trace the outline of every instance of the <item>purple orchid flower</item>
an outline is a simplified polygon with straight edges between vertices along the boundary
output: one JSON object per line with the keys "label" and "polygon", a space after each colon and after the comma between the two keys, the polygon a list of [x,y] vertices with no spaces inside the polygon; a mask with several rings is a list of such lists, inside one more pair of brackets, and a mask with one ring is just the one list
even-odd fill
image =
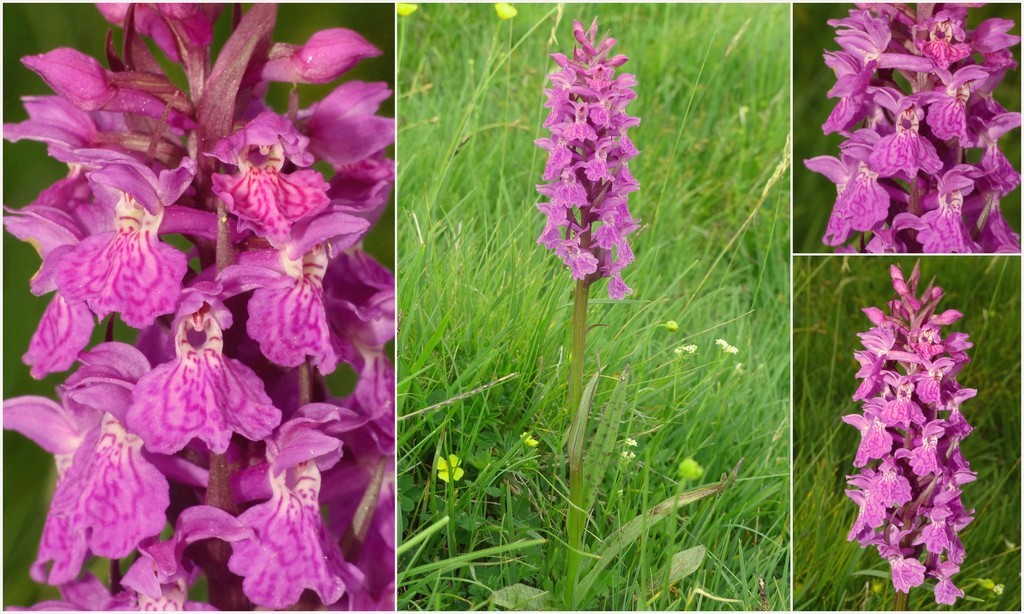
{"label": "purple orchid flower", "polygon": [[639,125],[640,119],[626,115],[625,108],[635,97],[635,77],[630,74],[614,74],[629,58],[609,53],[616,43],[614,38],[597,39],[597,19],[586,31],[579,21],[574,22],[574,34],[577,44],[572,58],[558,53],[551,55],[560,69],[548,76],[554,86],[546,91],[550,113],[544,124],[552,136],[535,141],[550,154],[542,177],[547,183],[538,186],[538,192],[548,198],[537,207],[546,217],[546,224],[538,242],[556,253],[569,268],[573,278],[589,284],[601,278],[609,278],[608,290],[610,298],[621,299],[633,292],[622,280],[622,270],[634,259],[627,237],[640,226],[630,214],[627,205],[628,194],[640,187],[629,172],[628,161],[640,153],[626,134],[629,128]]}
{"label": "purple orchid flower", "polygon": [[[31,578],[59,587],[63,600],[38,603],[33,609],[163,610],[168,609],[393,609],[394,563],[394,448],[394,372],[389,347],[395,331],[394,276],[361,248],[363,240],[387,207],[395,174],[387,149],[394,141],[394,120],[376,115],[392,91],[386,84],[351,81],[303,109],[296,94],[283,114],[263,100],[270,81],[327,84],[380,51],[354,31],[335,27],[315,33],[302,46],[271,41],[277,7],[259,3],[238,16],[218,57],[211,54],[214,25],[224,7],[198,4],[110,4],[98,6],[104,18],[125,30],[122,55],[108,46],[106,64],[67,47],[23,59],[57,94],[23,99],[29,120],[4,125],[5,139],[42,141],[53,159],[68,165],[67,174],[24,207],[5,207],[4,227],[14,236],[35,246],[42,264],[29,289],[52,298],[23,358],[35,378],[74,369],[56,389],[56,401],[33,395],[4,401],[4,427],[28,436],[55,457],[57,482]],[[324,378],[344,362],[359,376],[349,397],[333,397]],[[132,563],[105,583],[85,571],[92,556]],[[205,576],[211,603],[192,602],[188,593]],[[164,72],[165,60],[179,65],[188,87],[181,89]],[[133,343],[112,342],[110,334],[119,325],[138,331]],[[89,347],[96,324],[106,325],[108,341]]]}
{"label": "purple orchid flower", "polygon": [[908,280],[898,266],[891,267],[891,277],[897,298],[890,303],[888,314],[877,308],[863,309],[875,327],[861,335],[866,353],[877,358],[877,371],[857,374],[872,385],[861,385],[853,399],[861,401],[863,412],[845,416],[841,419],[861,430],[861,441],[853,464],[862,471],[848,477],[848,496],[858,505],[858,513],[847,540],[860,542],[861,547],[874,546],[890,566],[894,588],[902,594],[923,583],[926,576],[937,578],[935,596],[937,603],[950,604],[964,593],[952,584],[951,576],[957,572],[966,554],[957,534],[974,519],[961,503],[959,486],[976,478],[958,447],[971,430],[959,409],[962,402],[976,395],[974,390],[961,388],[954,377],[969,360],[964,351],[972,346],[964,333],[942,334],[941,330],[964,315],[955,310],[935,311],[943,291],[931,284],[919,295],[920,268],[917,264]]}
{"label": "purple orchid flower", "polygon": [[[1020,125],[1020,113],[1009,113],[996,102],[994,93],[1008,70],[1017,68],[1011,50],[1021,39],[1008,33],[1015,23],[1005,19],[988,19],[969,31],[966,25],[970,5],[947,3],[917,5],[915,10],[891,3],[859,4],[846,18],[830,20],[840,50],[825,52],[825,64],[835,72],[836,82],[827,97],[839,99],[822,128],[825,134],[839,133],[845,138],[839,159],[821,155],[804,161],[806,167],[837,184],[837,198],[822,242],[841,252],[897,253],[902,252],[965,253],[1020,252],[1019,235],[1004,218],[998,202],[1020,185],[1020,176],[999,149],[997,140]],[[951,174],[972,178],[971,190],[950,189]],[[982,149],[979,162],[973,155],[971,149]]]}

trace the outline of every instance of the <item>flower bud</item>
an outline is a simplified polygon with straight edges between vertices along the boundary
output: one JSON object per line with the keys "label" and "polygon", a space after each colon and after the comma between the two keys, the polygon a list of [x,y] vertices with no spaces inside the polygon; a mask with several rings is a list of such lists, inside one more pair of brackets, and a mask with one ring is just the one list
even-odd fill
{"label": "flower bud", "polygon": [[694,481],[700,479],[704,473],[703,467],[695,460],[691,456],[681,461],[678,470],[678,474],[681,479],[687,481]]}
{"label": "flower bud", "polygon": [[516,8],[510,3],[503,3],[495,3],[494,6],[497,14],[501,19],[506,20],[515,17],[518,13]]}
{"label": "flower bud", "polygon": [[57,93],[83,110],[92,111],[101,109],[115,94],[115,88],[110,82],[106,72],[96,59],[70,48],[59,48],[47,53],[21,58],[24,65],[41,76],[46,83]]}
{"label": "flower bud", "polygon": [[264,67],[261,75],[263,80],[299,83],[326,83],[336,79],[356,65],[360,60],[381,55],[381,51],[367,41],[359,34],[351,30],[340,28],[318,31],[302,46],[287,45],[283,44],[275,46],[271,51],[270,59]]}

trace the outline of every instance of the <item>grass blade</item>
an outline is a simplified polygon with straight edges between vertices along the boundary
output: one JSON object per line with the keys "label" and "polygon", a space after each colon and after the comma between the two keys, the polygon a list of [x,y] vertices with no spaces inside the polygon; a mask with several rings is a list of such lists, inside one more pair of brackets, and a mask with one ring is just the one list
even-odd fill
{"label": "grass blade", "polygon": [[451,572],[475,560],[544,544],[548,540],[542,539],[523,540],[474,551],[447,559],[424,564],[404,571],[399,574],[399,583],[406,582],[410,576],[424,575],[436,571]]}
{"label": "grass blade", "polygon": [[396,552],[397,556],[401,556],[418,544],[424,541],[448,524],[450,517],[446,515],[439,520],[422,531],[410,539],[399,545]]}

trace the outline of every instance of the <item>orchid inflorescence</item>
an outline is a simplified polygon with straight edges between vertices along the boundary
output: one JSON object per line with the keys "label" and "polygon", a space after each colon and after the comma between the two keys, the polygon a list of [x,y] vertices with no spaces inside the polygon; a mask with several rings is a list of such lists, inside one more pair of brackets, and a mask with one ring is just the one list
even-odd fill
{"label": "orchid inflorescence", "polygon": [[874,326],[867,332],[858,334],[865,349],[854,353],[861,366],[857,376],[862,380],[853,398],[862,403],[862,412],[842,417],[862,433],[854,464],[861,472],[847,478],[853,488],[845,492],[860,508],[847,540],[859,542],[862,547],[874,546],[890,566],[894,590],[905,593],[924,582],[926,576],[935,580],[934,593],[937,603],[950,604],[965,594],[951,582],[966,557],[958,533],[973,520],[973,511],[963,508],[961,487],[977,477],[960,451],[960,442],[972,432],[959,406],[976,395],[976,390],[962,387],[956,378],[969,359],[965,351],[972,347],[966,333],[941,331],[964,315],[956,310],[936,311],[943,290],[931,284],[919,295],[920,268],[916,266],[908,279],[896,265],[891,267],[892,284],[897,296],[889,303],[889,314],[873,306],[863,310]]}
{"label": "orchid inflorescence", "polygon": [[626,134],[629,128],[639,125],[640,120],[627,114],[624,109],[635,97],[636,78],[627,72],[616,76],[615,71],[629,60],[625,55],[609,56],[616,42],[614,38],[597,39],[597,19],[586,31],[579,21],[574,21],[574,35],[577,42],[572,58],[560,53],[551,54],[560,69],[548,76],[553,86],[545,91],[548,97],[545,106],[551,109],[544,125],[552,132],[550,137],[534,141],[550,153],[543,175],[544,184],[538,186],[538,192],[549,200],[537,205],[546,216],[546,225],[537,242],[556,252],[570,269],[573,278],[590,282],[609,277],[608,292],[611,298],[620,299],[633,292],[622,280],[622,271],[634,258],[627,236],[639,227],[628,210],[628,195],[640,187],[628,168],[628,161],[640,153]]}
{"label": "orchid inflorescence", "polygon": [[988,18],[972,30],[966,29],[970,4],[858,4],[846,18],[830,20],[841,50],[825,52],[825,62],[838,79],[828,96],[839,100],[823,126],[824,134],[841,133],[840,157],[820,156],[805,161],[806,166],[836,184],[838,193],[823,241],[839,251],[957,253],[984,252],[1020,252],[1020,239],[1002,215],[999,202],[1019,186],[1020,176],[999,148],[998,139],[1021,124],[1020,113],[1007,111],[997,101],[994,93],[1008,71],[1018,67],[1011,50],[1021,39],[1008,33],[1015,23],[1005,18]]}
{"label": "orchid inflorescence", "polygon": [[[394,375],[387,345],[394,334],[394,277],[361,247],[363,239],[389,203],[395,165],[385,155],[394,138],[394,121],[376,114],[391,92],[386,84],[348,81],[308,108],[300,107],[296,88],[284,115],[264,102],[270,83],[329,83],[378,50],[355,31],[338,28],[318,31],[303,45],[271,42],[277,7],[264,3],[233,15],[232,33],[216,57],[211,57],[212,30],[224,7],[210,4],[100,4],[102,16],[124,30],[120,54],[108,37],[106,65],[74,49],[62,48],[23,59],[58,95],[25,97],[28,121],[3,126],[5,139],[43,141],[50,157],[67,164],[69,173],[24,207],[7,210],[3,223],[10,233],[36,247],[43,264],[30,283],[33,294],[52,296],[24,359],[36,379],[77,367],[57,389],[57,400],[29,395],[4,401],[4,427],[26,435],[55,456],[58,479],[31,577],[61,588],[63,600],[37,606],[64,609],[202,608],[189,600],[189,588],[205,573],[211,604],[225,609],[331,606],[359,610],[394,607]],[[345,362],[359,377],[350,396],[334,397],[323,379]],[[182,71],[189,87],[180,90],[151,52],[143,35]],[[110,587],[82,569],[89,556],[112,559]],[[138,332],[133,344],[112,341],[115,317]],[[108,316],[106,341],[88,348],[95,326]]]}

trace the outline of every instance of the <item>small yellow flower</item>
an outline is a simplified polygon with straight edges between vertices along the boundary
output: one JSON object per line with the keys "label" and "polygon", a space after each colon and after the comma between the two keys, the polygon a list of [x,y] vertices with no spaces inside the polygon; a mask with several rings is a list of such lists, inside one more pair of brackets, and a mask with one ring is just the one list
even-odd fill
{"label": "small yellow flower", "polygon": [[418,5],[413,3],[397,3],[396,9],[398,16],[408,16],[418,10]]}
{"label": "small yellow flower", "polygon": [[699,479],[704,475],[704,468],[695,460],[691,456],[681,461],[678,469],[678,473],[681,479],[687,481],[691,481]]}
{"label": "small yellow flower", "polygon": [[464,471],[460,466],[461,460],[456,454],[450,454],[447,460],[443,458],[439,458],[437,464],[438,478],[447,483],[451,480],[455,482],[459,481],[464,475]]}
{"label": "small yellow flower", "polygon": [[677,332],[679,330],[679,326],[677,322],[673,320],[670,320],[665,323],[665,327],[668,332],[673,333]]}
{"label": "small yellow flower", "polygon": [[539,445],[539,441],[532,437],[532,436],[529,432],[525,432],[520,435],[520,439],[523,444],[531,448],[535,448]]}
{"label": "small yellow flower", "polygon": [[626,446],[631,447],[635,447],[639,444],[638,443],[635,439],[630,438],[626,438],[625,443]]}
{"label": "small yellow flower", "polygon": [[505,20],[513,18],[517,15],[517,9],[510,3],[495,3],[494,7],[499,17],[500,18]]}
{"label": "small yellow flower", "polygon": [[878,580],[873,580],[871,584],[871,589],[874,594],[881,594],[884,588],[884,586],[882,582]]}

